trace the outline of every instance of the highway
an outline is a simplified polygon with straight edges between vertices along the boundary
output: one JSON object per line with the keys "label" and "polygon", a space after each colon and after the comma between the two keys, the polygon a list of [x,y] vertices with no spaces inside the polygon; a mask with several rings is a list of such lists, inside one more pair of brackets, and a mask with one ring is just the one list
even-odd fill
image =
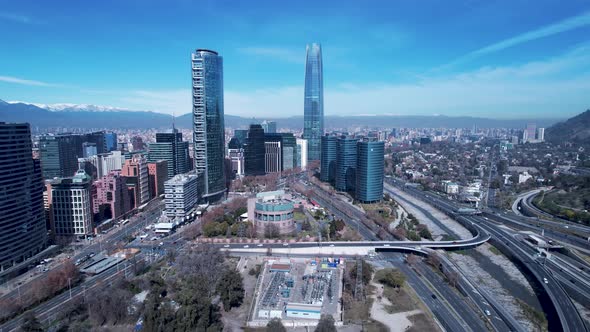
{"label": "highway", "polygon": [[[559,282],[542,266],[540,261],[535,260],[519,241],[512,236],[513,232],[509,232],[489,220],[479,216],[462,216],[485,230],[491,234],[493,239],[504,245],[498,248],[506,250],[516,259],[520,261],[530,272],[534,276],[552,301],[551,306],[558,316],[560,328],[564,331],[587,331],[583,321],[574,305]],[[430,203],[437,208],[450,215],[454,215],[458,208],[456,204],[435,195],[427,195],[422,191],[414,188],[408,187],[405,191],[426,202]],[[392,184],[403,187],[403,182],[393,179]],[[543,278],[548,279],[546,284]],[[556,324],[550,320],[550,324]]]}

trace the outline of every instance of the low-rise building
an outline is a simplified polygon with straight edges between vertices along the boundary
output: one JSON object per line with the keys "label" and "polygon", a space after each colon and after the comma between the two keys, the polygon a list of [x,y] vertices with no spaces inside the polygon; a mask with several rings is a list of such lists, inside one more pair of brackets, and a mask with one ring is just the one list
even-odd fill
{"label": "low-rise building", "polygon": [[295,230],[294,215],[294,204],[290,197],[282,190],[277,191],[257,193],[256,197],[248,199],[248,219],[254,223],[256,231],[259,235],[283,235],[290,234]]}
{"label": "low-rise building", "polygon": [[92,189],[91,179],[83,170],[79,170],[73,177],[63,178],[56,178],[51,181],[51,200],[50,205],[55,235],[68,237],[77,236],[79,237],[89,235],[93,233],[93,220]]}

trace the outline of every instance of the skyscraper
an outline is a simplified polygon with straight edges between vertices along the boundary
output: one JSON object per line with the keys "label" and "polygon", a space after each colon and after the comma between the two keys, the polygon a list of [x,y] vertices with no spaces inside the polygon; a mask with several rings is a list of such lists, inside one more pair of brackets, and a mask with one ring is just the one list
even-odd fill
{"label": "skyscraper", "polygon": [[234,137],[228,142],[228,156],[230,160],[232,172],[234,176],[237,175],[239,176],[244,175],[244,152],[243,145],[238,138]]}
{"label": "skyscraper", "polygon": [[109,132],[104,134],[106,150],[106,152],[110,152],[116,150],[117,150],[118,146],[117,145],[117,134],[113,132]]}
{"label": "skyscraper", "polygon": [[344,191],[354,190],[356,182],[355,178],[356,174],[357,154],[357,145],[358,139],[351,137],[343,136],[338,139],[336,149],[336,160],[335,183],[335,187],[337,190]]}
{"label": "skyscraper", "polygon": [[527,124],[525,131],[523,135],[523,143],[534,141],[536,137],[537,132],[536,131],[536,124],[532,123],[528,123],[530,124]]}
{"label": "skyscraper", "polygon": [[296,138],[297,150],[297,163],[296,167],[298,167],[302,170],[306,170],[308,157],[307,142],[307,140],[300,138]]}
{"label": "skyscraper", "polygon": [[323,71],[321,49],[320,44],[313,43],[312,45],[307,45],[306,52],[305,82],[304,95],[304,127],[303,138],[308,141],[308,160],[319,160],[321,152],[320,140],[324,132],[323,88]]}
{"label": "skyscraper", "polygon": [[32,147],[30,129],[29,124],[11,124],[0,122],[0,153],[2,157],[0,165],[0,278],[14,266],[42,251],[47,245],[45,215],[43,201],[43,184],[39,161],[32,158]]}
{"label": "skyscraper", "polygon": [[383,196],[384,159],[384,141],[359,141],[357,144],[357,156],[356,175],[355,198],[361,202],[366,203],[370,203],[380,201]]}
{"label": "skyscraper", "polygon": [[252,124],[249,129],[248,136],[244,145],[244,160],[245,158],[244,172],[246,176],[265,175],[265,136],[264,131],[260,124]]}
{"label": "skyscraper", "polygon": [[320,180],[326,182],[333,182],[335,178],[337,150],[338,137],[333,135],[327,134],[321,137],[321,149],[320,172]]}
{"label": "skyscraper", "polygon": [[275,121],[266,121],[266,120],[262,122],[261,125],[266,133],[276,133],[277,131],[277,125]]}
{"label": "skyscraper", "polygon": [[39,144],[40,156],[43,178],[50,179],[56,177],[72,177],[78,169],[77,158],[82,157],[82,142],[79,136],[68,134],[61,134],[59,135],[45,135],[40,137]]}
{"label": "skyscraper", "polygon": [[167,133],[156,133],[156,143],[150,143],[149,145],[148,162],[156,162],[160,160],[167,160],[167,170],[168,178],[171,178],[176,175],[188,172],[190,168],[189,143],[183,141],[181,132],[180,134],[177,129],[173,128],[171,132]]}
{"label": "skyscraper", "polygon": [[224,165],[225,139],[223,95],[223,63],[222,58],[217,52],[204,49],[198,49],[191,54],[192,76],[193,130],[194,154],[196,173],[202,176],[202,191],[201,195],[204,199],[215,201],[225,192],[226,188]]}

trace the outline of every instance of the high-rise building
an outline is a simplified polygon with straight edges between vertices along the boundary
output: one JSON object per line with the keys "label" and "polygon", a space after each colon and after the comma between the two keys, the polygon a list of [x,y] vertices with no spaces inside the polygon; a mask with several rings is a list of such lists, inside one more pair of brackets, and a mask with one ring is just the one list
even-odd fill
{"label": "high-rise building", "polygon": [[110,152],[118,149],[117,138],[117,134],[113,132],[109,132],[104,134],[106,151],[104,152]]}
{"label": "high-rise building", "polygon": [[189,143],[183,141],[181,132],[180,134],[177,129],[173,128],[171,133],[156,133],[156,143],[149,144],[148,162],[155,162],[161,160],[166,160],[168,169],[167,170],[168,178],[172,178],[175,174],[181,174],[190,171]]}
{"label": "high-rise building", "polygon": [[384,141],[366,141],[364,140],[357,143],[357,154],[356,175],[355,198],[362,203],[373,203],[381,200],[383,196],[384,161]]}
{"label": "high-rise building", "polygon": [[121,170],[125,160],[125,158],[120,151],[116,150],[109,153],[101,154],[92,156],[85,158],[78,158],[78,168],[83,170],[90,176],[94,179],[100,178],[106,175],[110,172],[114,170]]}
{"label": "high-rise building", "polygon": [[252,124],[249,129],[248,136],[244,145],[244,157],[245,161],[244,170],[246,176],[250,176],[265,175],[265,136],[264,131],[260,124]]}
{"label": "high-rise building", "polygon": [[98,155],[99,154],[106,153],[107,151],[106,145],[105,132],[101,131],[97,132],[94,132],[88,133],[81,135],[81,138],[82,142],[94,143],[96,147]]}
{"label": "high-rise building", "polygon": [[63,134],[58,135],[45,135],[40,137],[39,144],[40,157],[43,177],[49,179],[56,177],[70,177],[74,175],[78,169],[77,158],[82,157],[82,142],[79,135]]}
{"label": "high-rise building", "polygon": [[231,170],[233,174],[239,176],[244,175],[244,151],[243,146],[238,138],[234,137],[228,142],[228,156],[230,160],[231,164]]}
{"label": "high-rise building", "polygon": [[266,121],[266,120],[262,122],[261,125],[265,133],[276,133],[277,131],[277,125],[275,121]]}
{"label": "high-rise building", "polygon": [[338,137],[336,148],[336,160],[335,183],[335,189],[342,191],[349,191],[355,189],[356,179],[357,149],[357,145],[358,139],[346,136]]}
{"label": "high-rise building", "polygon": [[51,214],[53,219],[54,233],[57,236],[73,237],[72,236],[80,237],[89,235],[93,233],[93,217],[92,190],[92,183],[91,179],[83,170],[79,170],[73,177],[61,178],[57,178],[51,181]]}
{"label": "high-rise building", "polygon": [[166,160],[158,160],[160,161],[152,162],[148,163],[149,186],[150,192],[150,196],[153,198],[160,195],[164,193],[164,184],[168,179],[168,169]]}
{"label": "high-rise building", "polygon": [[306,170],[308,157],[307,142],[307,140],[300,138],[296,138],[297,150],[297,167],[298,167],[302,170]]}
{"label": "high-rise building", "polygon": [[96,221],[100,221],[113,218],[118,218],[132,209],[131,204],[127,190],[126,179],[120,173],[120,171],[112,171],[94,182],[95,189],[93,192],[93,210]]}
{"label": "high-rise building", "polygon": [[131,159],[126,160],[121,173],[126,179],[127,187],[132,193],[130,197],[132,198],[132,206],[136,208],[145,203],[150,199],[149,184],[149,173],[146,158],[140,155],[133,155]]}
{"label": "high-rise building", "polygon": [[179,174],[165,182],[165,215],[170,219],[174,220],[176,219],[181,220],[185,219],[194,208],[199,200],[198,183],[198,176],[193,172],[183,174]]}
{"label": "high-rise building", "polygon": [[[291,133],[270,133],[264,135],[265,145],[265,149],[266,157],[265,155],[267,173],[278,172],[292,169],[296,167],[297,157],[297,145],[295,136]],[[275,157],[275,152],[280,154]],[[277,167],[272,166],[276,163]],[[267,170],[272,168],[272,171]]]}
{"label": "high-rise building", "polygon": [[226,191],[226,182],[224,168],[225,142],[223,82],[223,59],[217,52],[204,49],[198,49],[191,54],[192,76],[193,120],[193,136],[195,168],[198,175],[202,176],[203,190],[201,194],[204,199],[215,201]]}
{"label": "high-rise building", "polygon": [[248,129],[237,129],[235,130],[234,131],[234,137],[237,138],[242,145],[246,143],[246,140],[248,136]]}
{"label": "high-rise building", "polygon": [[[534,141],[536,137],[537,132],[536,128],[536,124],[532,123],[528,123],[526,128],[525,131],[526,134],[523,134],[523,143]],[[526,140],[525,138],[526,136]]]}
{"label": "high-rise building", "polygon": [[305,82],[304,93],[304,127],[303,138],[308,141],[308,160],[319,160],[321,151],[320,141],[324,131],[323,88],[323,77],[322,54],[320,44],[314,43],[310,45],[307,45],[306,52]]}
{"label": "high-rise building", "polygon": [[321,181],[333,183],[335,179],[338,138],[337,136],[327,134],[321,137],[321,149],[320,172],[320,179]]}
{"label": "high-rise building", "polygon": [[43,183],[39,161],[32,158],[32,149],[31,136],[29,124],[22,123],[16,124],[0,122],[0,153],[2,157],[0,161],[0,277],[28,259],[44,250],[47,244],[45,215],[43,204]]}
{"label": "high-rise building", "polygon": [[282,158],[282,148],[280,140],[274,140],[270,141],[264,141],[265,151],[265,170],[264,168],[265,173],[272,173],[281,172]]}
{"label": "high-rise building", "polygon": [[538,128],[537,131],[537,140],[541,142],[545,141],[544,140],[544,128]]}
{"label": "high-rise building", "polygon": [[83,157],[85,158],[97,155],[97,147],[95,143],[85,142],[83,144]]}

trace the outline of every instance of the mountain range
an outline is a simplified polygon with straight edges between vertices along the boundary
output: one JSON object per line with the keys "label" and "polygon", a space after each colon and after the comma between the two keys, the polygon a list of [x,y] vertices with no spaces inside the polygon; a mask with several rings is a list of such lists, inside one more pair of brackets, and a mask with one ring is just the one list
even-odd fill
{"label": "mountain range", "polygon": [[545,134],[546,140],[555,143],[571,142],[578,143],[590,144],[590,110],[586,110],[586,111],[562,122],[556,124],[546,129]]}
{"label": "mountain range", "polygon": [[[66,128],[97,129],[133,129],[166,128],[170,127],[173,121],[172,116],[155,112],[121,109],[121,108],[81,104],[36,104],[24,102],[7,102],[0,100],[0,121],[9,122],[29,122],[33,129]],[[480,128],[523,128],[530,122],[536,123],[537,127],[548,127],[564,119],[551,119],[493,119],[478,117],[454,116],[389,116],[325,116],[326,129],[362,127],[389,128],[397,127],[416,128],[470,128],[475,125]],[[230,128],[244,128],[253,123],[258,123],[264,120],[276,121],[278,128],[301,129],[303,124],[303,115],[283,118],[249,118],[225,114],[225,127]],[[192,128],[192,114],[188,113],[175,118],[175,123],[178,128]]]}

